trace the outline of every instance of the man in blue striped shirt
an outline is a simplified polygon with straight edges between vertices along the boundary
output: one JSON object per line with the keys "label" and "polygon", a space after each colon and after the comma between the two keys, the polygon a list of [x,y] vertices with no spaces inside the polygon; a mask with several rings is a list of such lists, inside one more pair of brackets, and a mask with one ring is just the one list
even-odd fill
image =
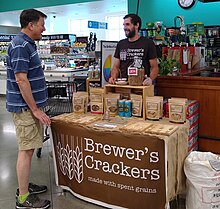
{"label": "man in blue striped shirt", "polygon": [[44,21],[47,16],[43,13],[34,9],[23,10],[20,16],[21,31],[11,42],[8,48],[7,59],[7,81],[6,104],[7,110],[12,113],[16,130],[16,134],[18,141],[18,147],[17,172],[18,184],[19,188],[17,191],[16,204],[16,208],[40,208],[44,209],[50,207],[50,201],[39,199],[36,195],[36,193],[41,193],[47,191],[47,187],[29,183],[29,179],[32,157],[35,149],[42,147],[43,131],[43,124],[48,125],[51,123],[50,119],[41,109],[46,103],[48,98],[47,93],[47,89],[44,74],[34,41],[40,40],[45,29],[45,23]]}

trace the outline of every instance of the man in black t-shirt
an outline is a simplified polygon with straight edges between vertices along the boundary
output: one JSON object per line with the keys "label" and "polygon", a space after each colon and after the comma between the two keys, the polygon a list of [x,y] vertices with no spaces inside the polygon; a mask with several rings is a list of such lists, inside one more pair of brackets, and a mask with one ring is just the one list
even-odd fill
{"label": "man in black t-shirt", "polygon": [[115,57],[114,63],[113,67],[111,71],[111,75],[109,79],[109,83],[114,84],[116,80],[119,76],[122,78],[127,78],[127,70],[130,65],[134,62],[134,57],[137,57],[142,60],[142,63],[145,69],[145,80],[143,81],[143,85],[152,85],[152,81],[156,78],[158,74],[158,70],[157,57],[156,48],[153,41],[147,38],[140,36],[138,32],[141,27],[141,20],[139,16],[135,14],[129,14],[124,17],[124,24],[123,22],[125,34],[127,38],[119,41],[117,45],[114,57]]}

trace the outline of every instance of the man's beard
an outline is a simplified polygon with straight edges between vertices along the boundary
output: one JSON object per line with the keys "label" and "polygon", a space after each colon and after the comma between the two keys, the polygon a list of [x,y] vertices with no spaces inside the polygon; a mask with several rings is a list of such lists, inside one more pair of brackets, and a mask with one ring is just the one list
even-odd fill
{"label": "man's beard", "polygon": [[131,30],[129,33],[125,33],[126,37],[129,38],[133,38],[135,35],[135,30]]}

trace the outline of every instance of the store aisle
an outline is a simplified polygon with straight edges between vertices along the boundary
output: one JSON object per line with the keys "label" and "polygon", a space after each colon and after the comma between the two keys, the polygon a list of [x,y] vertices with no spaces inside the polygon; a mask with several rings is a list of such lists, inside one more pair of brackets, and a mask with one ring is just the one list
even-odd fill
{"label": "store aisle", "polygon": [[[15,171],[17,156],[17,143],[13,124],[11,115],[5,109],[5,97],[0,96],[0,209],[11,209],[15,208],[15,193],[17,186],[16,169]],[[53,163],[52,157],[48,154],[51,150],[50,142],[48,141],[44,143],[41,158],[38,159],[35,154],[32,163],[31,177],[30,181],[39,184],[44,184],[48,186],[48,190],[46,193],[39,195],[40,197],[50,199],[52,203],[50,208],[53,209],[99,209],[103,208],[86,202],[76,198],[68,192],[63,192],[63,190],[56,186],[55,183]]]}
{"label": "store aisle", "polygon": [[[17,186],[16,169],[15,171],[17,156],[17,143],[13,124],[11,115],[5,109],[5,97],[0,96],[0,209],[11,209],[15,208],[15,193]],[[99,209],[104,208],[99,206],[91,204],[76,198],[69,192],[63,192],[63,190],[56,186],[55,183],[54,170],[52,157],[48,154],[51,150],[50,141],[46,141],[43,146],[41,158],[38,159],[35,154],[33,158],[31,174],[31,178],[30,181],[39,184],[44,184],[48,186],[48,190],[45,194],[38,195],[43,198],[50,199],[52,203],[50,209]],[[171,205],[171,209],[184,209],[182,200],[178,204],[174,201]]]}

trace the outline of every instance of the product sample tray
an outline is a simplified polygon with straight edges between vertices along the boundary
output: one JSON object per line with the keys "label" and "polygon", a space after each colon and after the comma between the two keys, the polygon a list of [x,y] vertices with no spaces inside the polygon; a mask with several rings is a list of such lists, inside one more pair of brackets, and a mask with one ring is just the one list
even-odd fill
{"label": "product sample tray", "polygon": [[152,124],[152,126],[151,126],[146,129],[145,128],[145,133],[148,133],[162,135],[166,135],[168,136],[175,132],[178,128],[178,126],[174,125],[157,124],[156,124]]}
{"label": "product sample tray", "polygon": [[124,131],[133,132],[137,132],[141,133],[146,129],[152,126],[153,125],[152,123],[148,123],[143,121],[140,121],[136,122],[131,122],[119,128],[120,130]]}
{"label": "product sample tray", "polygon": [[81,114],[73,113],[67,113],[69,114],[64,114],[53,117],[53,120],[62,120],[64,122],[70,123],[74,123],[83,125],[87,125],[92,123],[98,120],[100,120],[100,116],[94,115]]}

